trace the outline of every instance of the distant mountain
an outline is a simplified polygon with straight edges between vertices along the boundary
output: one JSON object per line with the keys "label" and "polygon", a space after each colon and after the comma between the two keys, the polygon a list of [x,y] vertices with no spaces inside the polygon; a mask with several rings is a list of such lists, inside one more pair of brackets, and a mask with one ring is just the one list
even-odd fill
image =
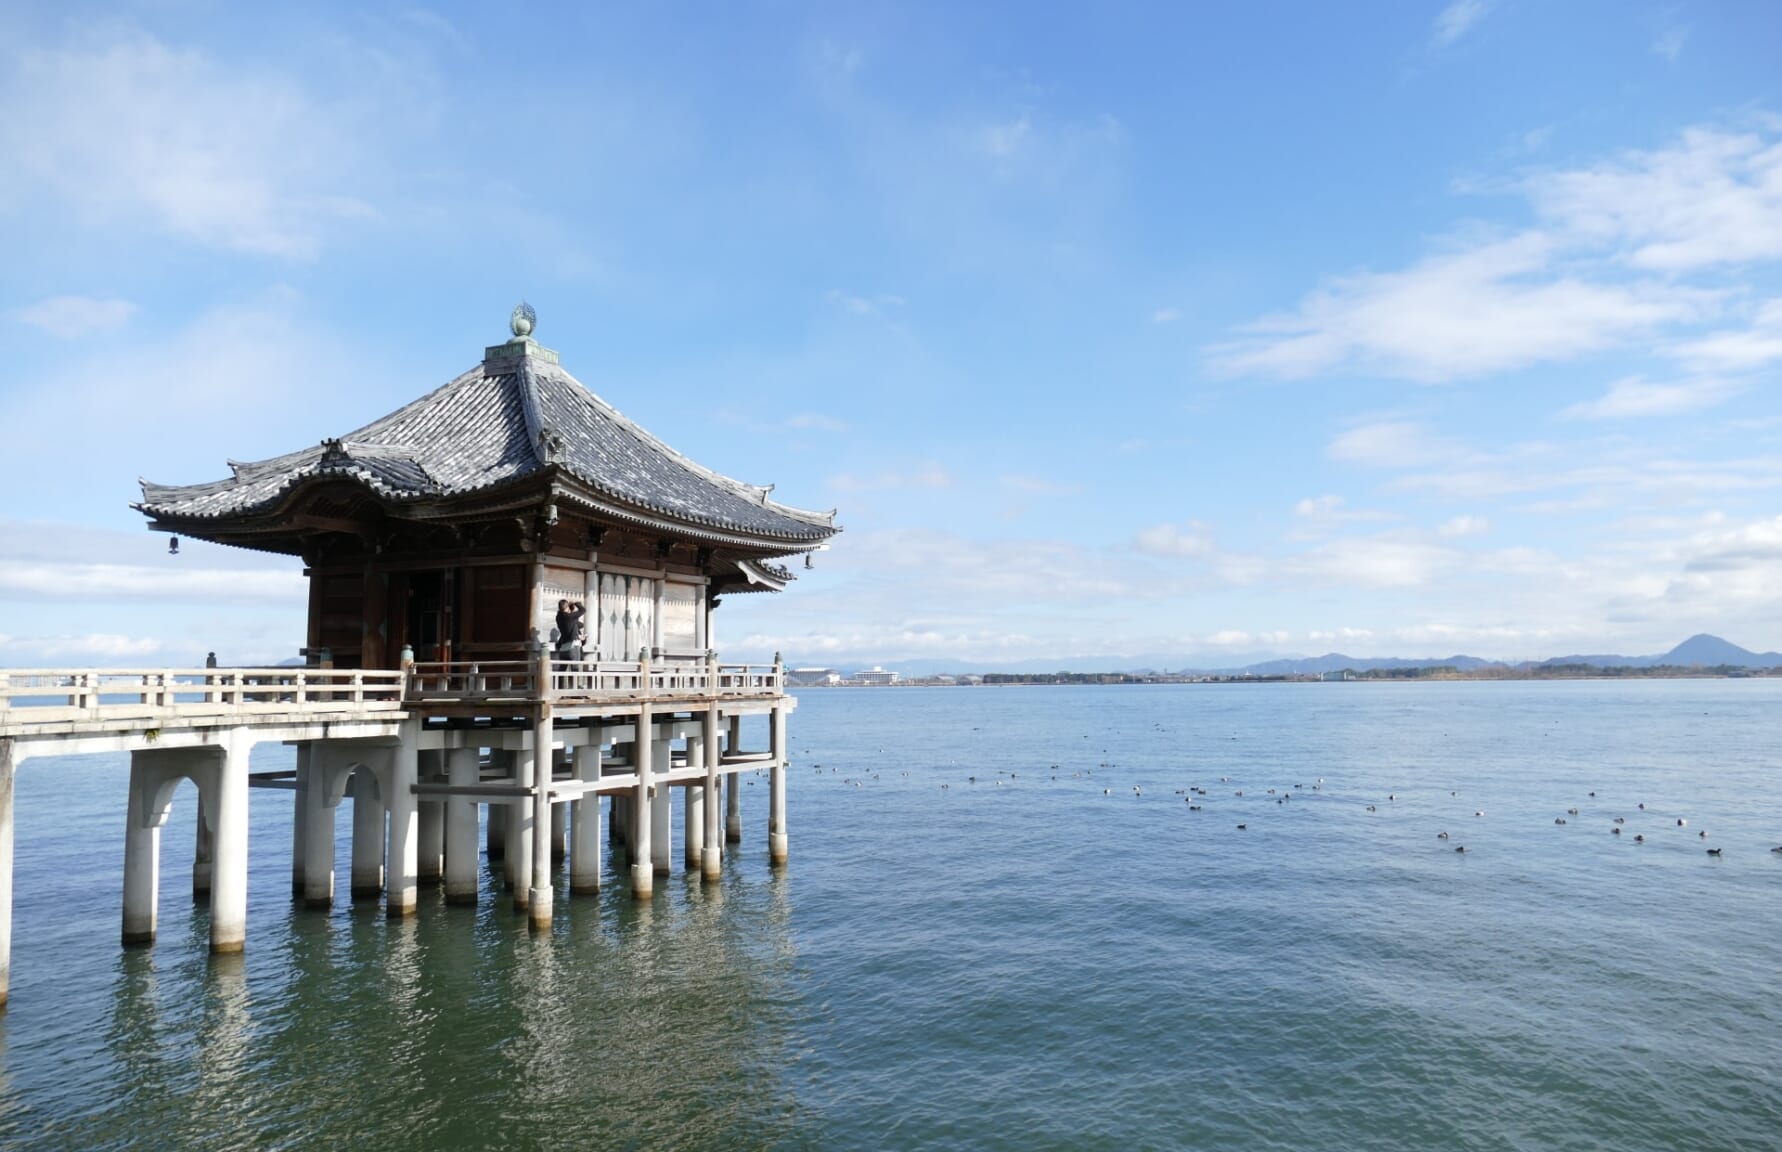
{"label": "distant mountain", "polygon": [[1769,668],[1782,666],[1782,652],[1755,653],[1723,639],[1709,634],[1696,634],[1663,654],[1632,657],[1616,655],[1573,655],[1541,661],[1541,665],[1572,664],[1589,664],[1598,666],[1647,667],[1662,665],[1679,666]]}
{"label": "distant mountain", "polygon": [[[1782,652],[1755,653],[1710,634],[1697,634],[1663,654],[1630,657],[1612,654],[1569,655],[1540,661],[1497,661],[1461,654],[1438,658],[1357,658],[1338,653],[1307,657],[1256,653],[1233,656],[1216,665],[1206,665],[1183,657],[1148,654],[1123,659],[1103,657],[1071,657],[990,663],[925,659],[883,662],[883,667],[907,677],[951,673],[1034,672],[1149,672],[1153,670],[1259,676],[1314,675],[1347,669],[1357,671],[1445,667],[1468,671],[1494,666],[1547,666],[1563,664],[1645,668],[1660,665],[1714,667],[1723,666],[1762,669],[1782,667]],[[839,667],[848,672],[868,665],[849,662]]]}

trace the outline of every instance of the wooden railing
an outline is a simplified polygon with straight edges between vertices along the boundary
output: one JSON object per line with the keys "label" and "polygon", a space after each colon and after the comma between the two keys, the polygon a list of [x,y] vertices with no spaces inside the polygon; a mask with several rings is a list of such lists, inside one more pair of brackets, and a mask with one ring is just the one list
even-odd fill
{"label": "wooden railing", "polygon": [[[555,700],[692,696],[773,696],[781,693],[784,678],[778,665],[727,665],[700,658],[671,658],[635,661],[550,661],[547,672],[549,697]],[[540,674],[537,665],[526,662],[479,663],[414,663],[409,679],[408,698],[415,701],[465,701],[537,698],[535,686]]]}
{"label": "wooden railing", "polygon": [[404,676],[401,671],[308,668],[208,669],[0,669],[0,724],[44,724],[86,720],[119,720],[303,712],[399,711],[403,703]]}

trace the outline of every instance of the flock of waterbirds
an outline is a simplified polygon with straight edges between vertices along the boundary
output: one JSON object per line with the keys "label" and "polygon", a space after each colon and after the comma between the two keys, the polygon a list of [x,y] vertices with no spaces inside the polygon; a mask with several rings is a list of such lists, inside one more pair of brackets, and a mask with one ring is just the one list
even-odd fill
{"label": "flock of waterbirds", "polygon": [[[1323,793],[1325,780],[1321,775],[1312,784],[1299,783],[1266,788],[1262,798],[1272,798],[1277,805],[1287,805],[1299,793]],[[1192,784],[1175,790],[1173,795],[1182,797],[1189,812],[1204,812],[1211,797],[1207,788]],[[1680,815],[1648,812],[1646,802],[1636,802],[1634,812],[1659,821],[1661,826],[1672,831],[1689,828],[1688,818]],[[998,770],[984,781],[975,775],[967,775],[964,782],[970,787],[982,783],[1000,787],[1019,779],[1014,770]],[[1552,821],[1557,826],[1567,826],[1571,819],[1582,816],[1581,808],[1571,807]],[[1622,836],[1627,825],[1627,816],[1612,817],[1608,830],[1612,835]],[[878,781],[881,775],[876,772],[866,778],[842,778],[841,783],[858,788],[866,781]],[[1093,778],[1094,769],[1085,768],[1072,771],[1069,778],[1081,780]],[[1725,853],[1721,846],[1705,847],[1706,856],[1718,859]],[[1060,765],[1051,763],[1047,770],[1052,781],[1060,780]],[[1443,828],[1434,834],[1438,841],[1451,842],[1454,836]],[[1635,832],[1630,839],[1637,845],[1649,842],[1646,832]],[[1105,774],[1120,767],[1116,763],[1104,761],[1097,765]],[[1130,787],[1132,796],[1143,798],[1143,785],[1135,784]],[[1709,840],[1709,832],[1700,828],[1695,834],[1699,842]],[[1397,791],[1385,795],[1386,804],[1395,804],[1399,798]],[[1377,800],[1364,806],[1367,813],[1377,813],[1379,804]],[[1451,844],[1453,853],[1466,853],[1465,844]],[[1247,820],[1235,824],[1235,831],[1248,831]],[[1243,798],[1246,794],[1242,788],[1234,788],[1232,798]],[[1227,775],[1218,778],[1221,785],[1232,785],[1233,779]],[[1487,815],[1482,808],[1472,812],[1473,818],[1482,819]],[[1104,786],[1101,794],[1112,797],[1114,787]],[[820,762],[813,767],[818,774],[825,774],[825,767]],[[1782,856],[1782,844],[1770,849],[1771,853]],[[945,780],[938,786],[943,790],[951,789],[951,782]],[[839,769],[829,767],[826,774],[839,775]],[[1449,798],[1458,799],[1458,790],[1449,790]],[[1598,792],[1590,791],[1587,798],[1595,801]],[[899,774],[907,778],[910,773],[904,768]]]}

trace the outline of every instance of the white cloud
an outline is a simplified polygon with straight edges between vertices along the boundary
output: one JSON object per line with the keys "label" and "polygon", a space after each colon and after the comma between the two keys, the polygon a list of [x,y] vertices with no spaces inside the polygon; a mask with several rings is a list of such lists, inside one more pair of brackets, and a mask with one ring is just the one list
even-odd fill
{"label": "white cloud", "polygon": [[1365,424],[1346,430],[1335,437],[1326,448],[1326,455],[1333,460],[1371,467],[1400,468],[1416,467],[1454,460],[1465,452],[1460,446],[1433,433],[1423,424],[1411,421],[1389,420]]}
{"label": "white cloud", "polygon": [[82,635],[67,634],[24,637],[0,636],[0,659],[16,667],[18,661],[29,661],[40,664],[61,660],[69,665],[82,667],[131,661],[157,654],[165,648],[157,638],[109,633],[90,633]]}
{"label": "white cloud", "polygon": [[1221,647],[1238,647],[1249,646],[1255,642],[1250,633],[1246,631],[1235,629],[1224,629],[1216,632],[1204,638],[1203,642],[1207,645]]}
{"label": "white cloud", "polygon": [[1454,0],[1437,15],[1432,34],[1433,42],[1438,46],[1445,47],[1456,42],[1474,27],[1489,11],[1491,7],[1489,0]]}
{"label": "white cloud", "polygon": [[0,598],[43,600],[85,600],[113,598],[195,602],[238,601],[302,602],[308,588],[305,578],[299,572],[272,570],[243,570],[185,569],[170,565],[163,568],[97,563],[60,564],[10,562],[0,567]]}
{"label": "white cloud", "polygon": [[1079,494],[1082,490],[1081,484],[1021,474],[1006,474],[998,478],[999,482],[1004,488],[1017,492],[1034,495],[1065,496]]}
{"label": "white cloud", "polygon": [[1140,531],[1133,542],[1137,550],[1148,555],[1174,557],[1205,558],[1214,555],[1215,545],[1208,527],[1196,521],[1191,521],[1183,525],[1168,523],[1151,526]]}
{"label": "white cloud", "polygon": [[1461,559],[1458,553],[1406,535],[1382,534],[1377,536],[1348,538],[1330,542],[1292,559],[1285,567],[1293,574],[1315,580],[1380,588],[1400,588],[1426,584],[1438,576],[1452,570]]}
{"label": "white cloud", "polygon": [[1344,503],[1343,496],[1332,494],[1326,494],[1314,498],[1308,497],[1297,502],[1294,508],[1295,513],[1298,517],[1319,519],[1331,517]]}
{"label": "white cloud", "polygon": [[1680,344],[1671,353],[1689,367],[1703,371],[1738,371],[1754,369],[1782,360],[1782,298],[1768,300],[1761,305],[1750,328],[1742,330],[1723,330]]}
{"label": "white cloud", "polygon": [[1724,402],[1743,388],[1739,383],[1716,379],[1704,379],[1664,384],[1649,383],[1638,377],[1630,377],[1614,383],[1605,394],[1594,400],[1571,405],[1560,414],[1566,419],[1600,420],[1625,419],[1678,414],[1708,408]]}
{"label": "white cloud", "polygon": [[1447,538],[1456,538],[1481,535],[1489,531],[1489,521],[1484,517],[1469,515],[1460,515],[1447,520],[1437,528],[1438,535]]}
{"label": "white cloud", "polygon": [[980,146],[985,153],[995,159],[1005,159],[1017,153],[1029,139],[1032,133],[1032,125],[1028,116],[1024,115],[1013,121],[988,125],[982,131]]}
{"label": "white cloud", "polygon": [[59,296],[46,299],[16,311],[13,318],[59,339],[70,340],[113,331],[124,326],[137,311],[136,305],[127,300],[109,297]]}
{"label": "white cloud", "polygon": [[818,413],[807,412],[792,416],[786,422],[786,426],[794,429],[838,433],[848,431],[850,426],[846,421]]}
{"label": "white cloud", "polygon": [[1628,151],[1613,161],[1588,168],[1542,174],[1529,179],[1524,187],[1539,211],[1575,239],[1612,246],[1634,267],[1671,271],[1782,258],[1782,142],[1754,132],[1736,133],[1698,126],[1685,131],[1674,145],[1655,151]]}
{"label": "white cloud", "polygon": [[1674,62],[1682,52],[1690,31],[1689,26],[1678,25],[1669,27],[1662,31],[1652,44],[1652,52],[1668,61]]}
{"label": "white cloud", "polygon": [[24,52],[0,84],[0,97],[9,111],[0,126],[0,183],[36,189],[49,201],[104,222],[130,227],[144,223],[203,245],[304,260],[316,254],[325,233],[342,221],[366,219],[375,213],[351,188],[360,153],[331,114],[296,86],[258,69],[231,70],[197,52],[174,50],[149,36],[102,44]]}
{"label": "white cloud", "polygon": [[1314,642],[1349,641],[1363,641],[1372,639],[1375,633],[1371,630],[1364,628],[1340,627],[1332,630],[1314,630],[1307,633],[1308,639]]}
{"label": "white cloud", "polygon": [[1402,272],[1362,274],[1340,279],[1307,297],[1296,312],[1267,317],[1249,326],[1247,336],[1211,349],[1212,367],[1226,374],[1261,374],[1300,379],[1346,365],[1429,382],[1512,370],[1542,361],[1567,359],[1612,346],[1631,335],[1695,315],[1703,301],[1698,293],[1679,286],[1656,283],[1609,284],[1593,282],[1555,268],[1555,240],[1540,232],[1527,233],[1430,257]]}
{"label": "white cloud", "polygon": [[860,492],[878,490],[935,489],[949,488],[953,482],[951,474],[939,463],[924,463],[906,471],[893,470],[870,474],[843,473],[830,477],[827,484],[842,492]]}
{"label": "white cloud", "polygon": [[1174,307],[1165,307],[1154,310],[1150,317],[1150,322],[1155,325],[1169,325],[1179,319],[1181,314],[1179,309]]}

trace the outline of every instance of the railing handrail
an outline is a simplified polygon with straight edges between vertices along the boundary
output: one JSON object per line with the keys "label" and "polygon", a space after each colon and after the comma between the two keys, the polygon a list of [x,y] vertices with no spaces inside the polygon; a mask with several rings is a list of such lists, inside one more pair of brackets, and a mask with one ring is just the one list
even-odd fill
{"label": "railing handrail", "polygon": [[40,724],[107,719],[138,719],[154,715],[182,716],[273,713],[297,710],[342,711],[394,711],[403,707],[406,676],[402,670],[313,668],[299,665],[268,668],[0,668],[0,720]]}

